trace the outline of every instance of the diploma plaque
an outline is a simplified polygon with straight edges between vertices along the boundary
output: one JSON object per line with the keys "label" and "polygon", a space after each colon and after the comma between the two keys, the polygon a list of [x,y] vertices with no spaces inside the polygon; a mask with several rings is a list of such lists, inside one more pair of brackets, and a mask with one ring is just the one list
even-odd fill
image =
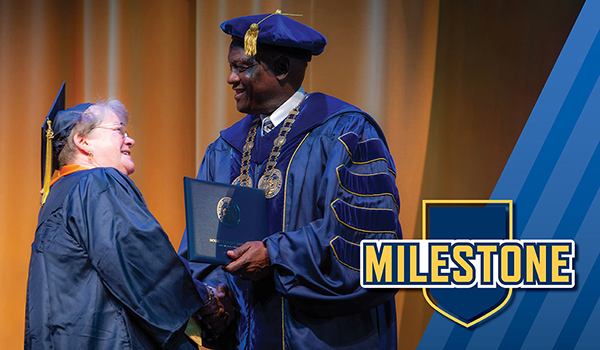
{"label": "diploma plaque", "polygon": [[226,265],[232,260],[226,256],[227,251],[238,247],[248,241],[259,241],[265,238],[267,231],[267,218],[265,190],[201,180],[184,177],[184,185],[185,207],[188,241],[188,261]]}

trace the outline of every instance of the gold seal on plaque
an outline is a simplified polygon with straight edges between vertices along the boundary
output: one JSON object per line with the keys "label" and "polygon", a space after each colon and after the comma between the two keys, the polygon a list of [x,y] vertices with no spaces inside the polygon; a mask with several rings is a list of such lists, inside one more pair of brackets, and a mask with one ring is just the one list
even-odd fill
{"label": "gold seal on plaque", "polygon": [[259,179],[258,188],[265,189],[265,197],[269,199],[275,197],[279,192],[282,186],[283,181],[282,172],[278,169],[274,169],[270,176],[264,175]]}
{"label": "gold seal on plaque", "polygon": [[229,227],[236,226],[240,221],[240,208],[236,203],[232,201],[230,197],[224,197],[219,200],[217,207],[217,215],[221,223]]}

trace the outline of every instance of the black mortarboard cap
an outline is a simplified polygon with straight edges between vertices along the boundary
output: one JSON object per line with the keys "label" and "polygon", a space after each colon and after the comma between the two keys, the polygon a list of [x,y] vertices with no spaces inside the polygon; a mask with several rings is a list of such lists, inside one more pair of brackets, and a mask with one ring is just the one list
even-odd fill
{"label": "black mortarboard cap", "polygon": [[42,204],[45,202],[49,189],[50,180],[54,171],[58,169],[58,155],[62,150],[69,135],[76,122],[87,108],[93,104],[89,103],[84,103],[65,110],[65,82],[63,82],[56,98],[42,126],[41,159],[42,191]]}
{"label": "black mortarboard cap", "polygon": [[256,55],[256,42],[271,45],[307,50],[313,55],[318,55],[322,53],[327,42],[326,38],[320,33],[312,28],[307,26],[288,17],[290,14],[282,14],[279,9],[275,13],[271,14],[252,15],[235,18],[224,22],[220,25],[221,29],[227,34],[244,40],[246,55],[251,56]]}

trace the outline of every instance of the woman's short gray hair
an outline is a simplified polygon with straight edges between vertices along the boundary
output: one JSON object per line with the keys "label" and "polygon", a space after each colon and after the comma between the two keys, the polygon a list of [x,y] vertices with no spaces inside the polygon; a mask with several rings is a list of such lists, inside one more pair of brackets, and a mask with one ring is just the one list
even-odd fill
{"label": "woman's short gray hair", "polygon": [[68,164],[74,159],[77,151],[77,148],[74,143],[74,135],[79,134],[82,136],[86,136],[95,128],[102,123],[104,117],[111,112],[115,113],[123,125],[128,125],[129,115],[124,105],[119,101],[115,99],[110,99],[108,100],[98,102],[88,107],[76,122],[72,130],[67,139],[64,147],[58,156],[58,168]]}

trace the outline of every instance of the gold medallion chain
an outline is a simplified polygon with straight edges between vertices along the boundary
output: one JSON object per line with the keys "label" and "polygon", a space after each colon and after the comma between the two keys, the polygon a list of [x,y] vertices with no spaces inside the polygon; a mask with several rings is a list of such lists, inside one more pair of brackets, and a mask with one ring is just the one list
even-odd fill
{"label": "gold medallion chain", "polygon": [[[307,95],[294,107],[283,122],[278,136],[273,142],[273,146],[266,164],[264,173],[259,180],[257,187],[265,190],[265,194],[266,198],[272,198],[278,194],[283,184],[283,177],[281,171],[275,168],[282,146],[286,143],[288,134],[299,113],[300,104],[303,102]],[[251,151],[254,146],[254,142],[260,118],[256,118],[253,123],[248,133],[245,144],[243,148],[243,152],[241,164],[240,175],[231,183],[235,185],[240,185],[248,187],[253,187],[253,182],[248,170],[249,170]]]}
{"label": "gold medallion chain", "polygon": [[238,185],[248,187],[253,187],[253,182],[252,178],[249,173],[250,160],[251,156],[251,152],[254,146],[256,134],[260,121],[260,117],[257,117],[252,123],[247,136],[246,141],[244,145],[242,150],[243,152],[241,162],[240,174],[231,184]]}

